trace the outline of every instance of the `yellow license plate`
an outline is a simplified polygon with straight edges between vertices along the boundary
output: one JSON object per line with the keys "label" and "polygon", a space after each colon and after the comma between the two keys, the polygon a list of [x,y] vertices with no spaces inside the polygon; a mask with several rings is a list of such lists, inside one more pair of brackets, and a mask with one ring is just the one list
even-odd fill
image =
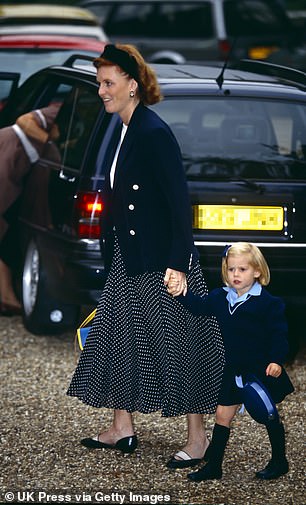
{"label": "yellow license plate", "polygon": [[250,48],[248,51],[249,58],[257,60],[264,59],[268,58],[272,53],[278,50],[278,47],[272,46],[258,46],[256,47]]}
{"label": "yellow license plate", "polygon": [[266,206],[244,206],[222,205],[197,205],[193,207],[193,227],[196,229],[219,230],[247,230],[270,231],[279,231],[283,229],[284,225],[284,210],[282,207]]}

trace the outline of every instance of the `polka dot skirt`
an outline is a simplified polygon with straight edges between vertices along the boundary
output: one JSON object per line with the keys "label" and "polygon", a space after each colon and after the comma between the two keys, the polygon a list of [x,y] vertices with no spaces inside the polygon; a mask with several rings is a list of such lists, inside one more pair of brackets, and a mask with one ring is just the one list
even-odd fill
{"label": "polka dot skirt", "polygon": [[[105,407],[147,413],[160,410],[163,416],[173,416],[190,413],[213,413],[215,409],[222,376],[223,362],[223,346],[218,324],[214,318],[198,317],[193,316],[173,297],[168,294],[163,284],[164,273],[160,272],[147,273],[133,277],[127,276],[118,245],[116,244],[112,266],[99,303],[94,321],[67,393],[94,407]],[[199,263],[197,263],[188,274],[188,285],[195,293],[204,294],[207,290]]]}

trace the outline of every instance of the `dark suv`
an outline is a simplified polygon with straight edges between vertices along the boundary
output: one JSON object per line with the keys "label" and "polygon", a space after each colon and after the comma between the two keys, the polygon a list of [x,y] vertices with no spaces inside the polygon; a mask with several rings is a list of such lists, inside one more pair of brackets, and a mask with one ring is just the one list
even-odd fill
{"label": "dark suv", "polygon": [[280,0],[81,0],[78,4],[91,10],[98,18],[105,31],[113,42],[131,43],[137,46],[148,61],[159,63],[183,63],[194,61],[224,61],[227,57],[232,61],[248,58],[259,60],[268,60],[279,64],[306,69],[306,52],[303,25],[297,26],[288,16]]}
{"label": "dark suv", "polygon": [[[200,253],[202,265],[210,288],[220,284],[220,258],[225,245],[240,240],[251,241],[260,246],[268,261],[272,272],[271,291],[285,298],[290,306],[305,313],[306,257],[306,76],[302,73],[279,67],[245,61],[241,63],[242,70],[226,68],[223,73],[218,66],[168,65],[155,65],[165,99],[153,107],[170,125],[180,144],[186,168],[193,214],[194,239]],[[97,93],[98,89],[94,67],[90,63],[75,65],[71,60],[66,65],[44,69],[30,78],[19,88],[11,121],[23,112],[57,103],[59,110],[56,120],[60,135],[56,142],[48,145],[43,156],[32,169],[26,181],[21,206],[22,289],[25,326],[33,332],[55,332],[76,325],[80,306],[97,303],[105,278],[99,244],[100,228],[100,214],[104,211],[99,192],[104,183],[103,163],[106,150],[118,118],[106,113]]]}

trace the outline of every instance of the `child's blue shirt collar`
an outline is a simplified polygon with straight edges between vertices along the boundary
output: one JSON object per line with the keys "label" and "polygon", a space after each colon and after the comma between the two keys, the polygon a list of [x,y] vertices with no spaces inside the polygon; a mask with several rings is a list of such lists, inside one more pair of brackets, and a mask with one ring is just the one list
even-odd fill
{"label": "child's blue shirt collar", "polygon": [[236,303],[244,301],[251,296],[257,296],[261,295],[262,287],[256,280],[250,289],[250,290],[245,293],[239,297],[235,289],[230,287],[223,287],[224,290],[228,292],[226,297],[231,306],[235,305]]}

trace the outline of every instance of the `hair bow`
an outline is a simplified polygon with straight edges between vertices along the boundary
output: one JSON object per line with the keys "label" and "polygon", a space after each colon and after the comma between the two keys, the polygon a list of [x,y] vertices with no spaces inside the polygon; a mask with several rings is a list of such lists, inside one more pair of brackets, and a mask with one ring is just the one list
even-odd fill
{"label": "hair bow", "polygon": [[226,258],[228,253],[228,251],[231,246],[232,245],[226,245],[222,253],[222,258]]}

